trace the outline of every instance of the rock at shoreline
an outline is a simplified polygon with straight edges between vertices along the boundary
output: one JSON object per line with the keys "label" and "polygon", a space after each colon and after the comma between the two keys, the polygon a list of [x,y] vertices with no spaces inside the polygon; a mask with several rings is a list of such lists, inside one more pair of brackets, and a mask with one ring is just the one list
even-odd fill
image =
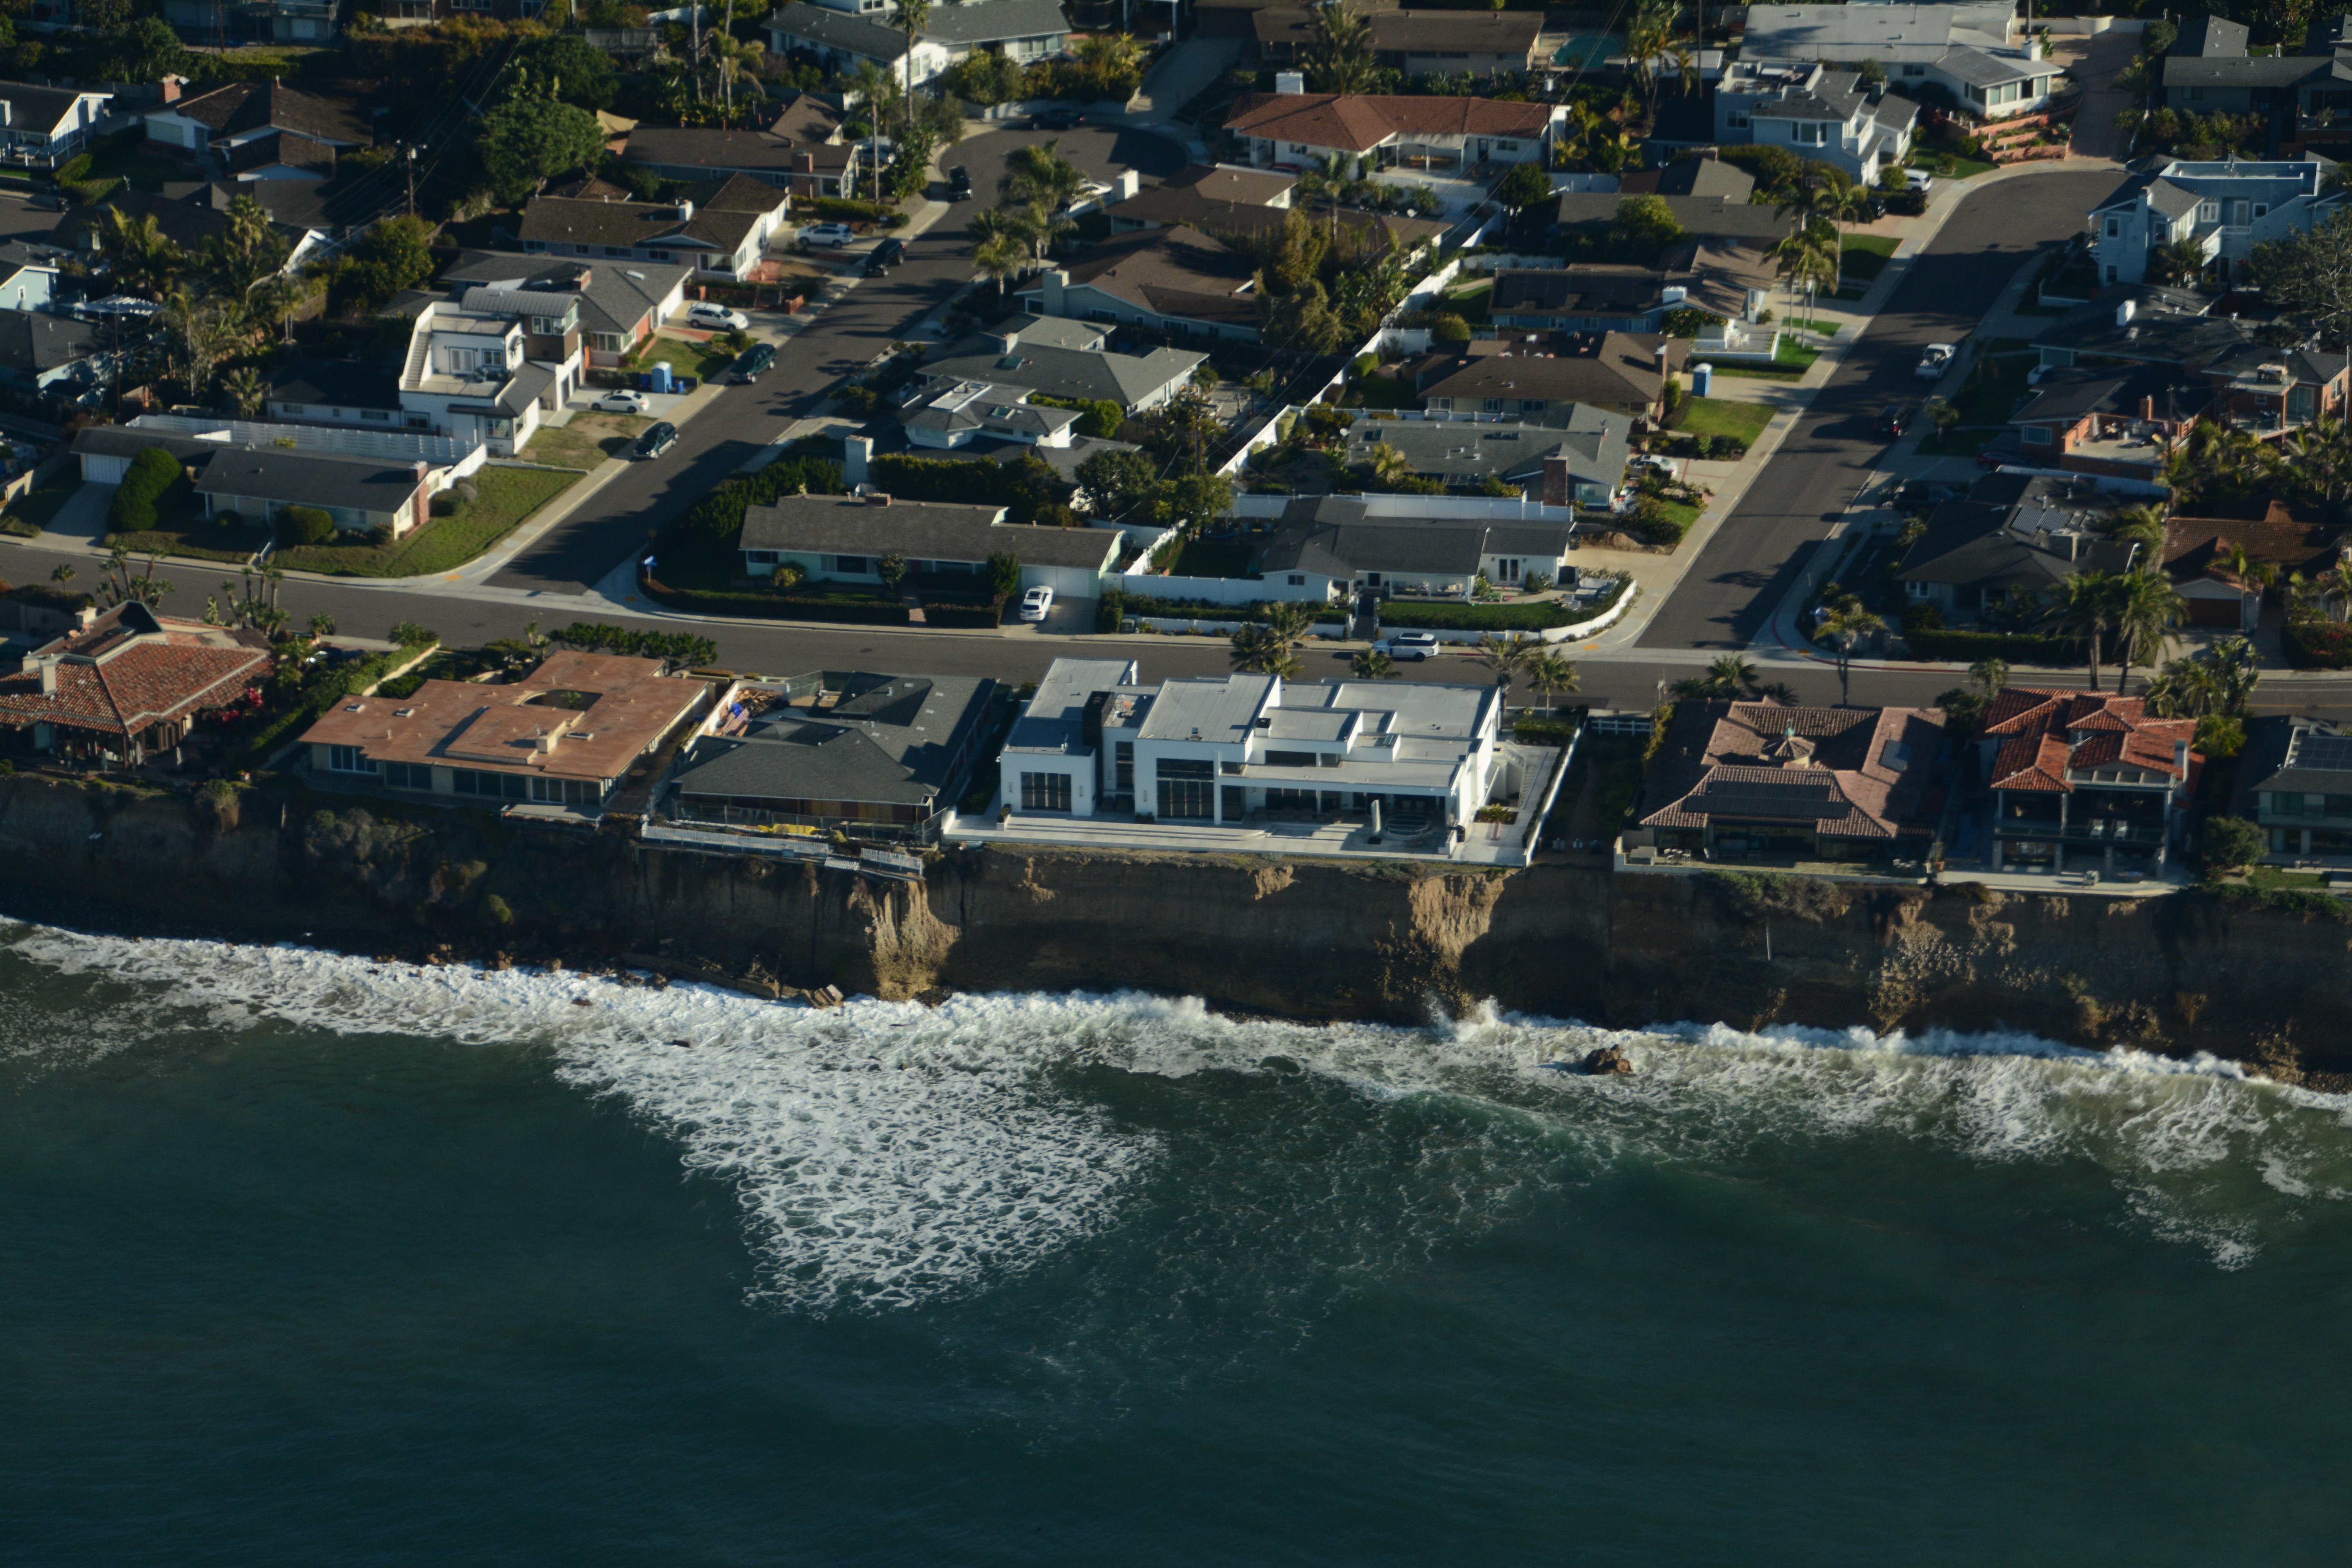
{"label": "rock at shoreline", "polygon": [[1629,1075],[1634,1070],[1631,1059],[1621,1047],[1609,1046],[1596,1048],[1588,1054],[1583,1064],[1586,1073],[1595,1075]]}

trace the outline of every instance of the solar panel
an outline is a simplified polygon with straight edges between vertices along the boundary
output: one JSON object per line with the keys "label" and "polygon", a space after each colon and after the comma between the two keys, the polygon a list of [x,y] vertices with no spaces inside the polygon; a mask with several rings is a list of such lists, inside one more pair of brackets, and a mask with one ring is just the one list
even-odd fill
{"label": "solar panel", "polygon": [[2306,731],[2295,750],[2294,765],[2325,771],[2352,771],[2352,737],[2324,735]]}

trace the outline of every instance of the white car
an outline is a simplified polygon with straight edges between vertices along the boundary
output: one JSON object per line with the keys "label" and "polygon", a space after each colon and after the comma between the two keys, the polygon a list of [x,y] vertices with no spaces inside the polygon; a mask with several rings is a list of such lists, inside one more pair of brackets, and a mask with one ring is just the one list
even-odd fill
{"label": "white car", "polygon": [[1956,345],[1948,343],[1933,343],[1926,347],[1915,373],[1917,378],[1931,381],[1940,380],[1951,366],[1958,352]]}
{"label": "white car", "polygon": [[1907,189],[1919,192],[1928,191],[1933,185],[1932,176],[1927,171],[1916,168],[1909,168],[1905,171],[1906,184]]}
{"label": "white car", "polygon": [[687,314],[688,323],[694,327],[720,331],[743,331],[749,327],[748,317],[741,313],[708,301],[698,301],[689,306]]}
{"label": "white car", "polygon": [[1373,644],[1374,650],[1386,654],[1393,660],[1419,662],[1436,656],[1441,647],[1439,640],[1432,632],[1400,632]]}
{"label": "white car", "polygon": [[1019,619],[1026,623],[1042,623],[1046,620],[1054,601],[1054,591],[1051,587],[1040,585],[1030,589],[1024,594],[1020,604]]}
{"label": "white car", "polygon": [[854,232],[847,225],[837,223],[821,223],[805,226],[800,230],[800,237],[811,245],[833,247],[842,247],[852,243],[855,237]]}
{"label": "white car", "polygon": [[606,392],[593,400],[592,406],[595,411],[632,415],[644,415],[649,412],[650,405],[646,394],[632,390],[614,390]]}
{"label": "white car", "polygon": [[1628,468],[1634,470],[1654,470],[1672,479],[1677,473],[1673,460],[1662,455],[1653,454],[1641,454],[1633,457],[1628,462]]}

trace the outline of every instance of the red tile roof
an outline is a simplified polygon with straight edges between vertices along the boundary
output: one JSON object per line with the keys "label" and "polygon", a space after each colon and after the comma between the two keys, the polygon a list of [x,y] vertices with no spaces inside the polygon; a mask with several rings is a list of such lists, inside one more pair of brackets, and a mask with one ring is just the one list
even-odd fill
{"label": "red tile roof", "polygon": [[[267,674],[271,661],[266,644],[246,634],[152,615],[142,605],[124,605],[37,650],[21,669],[0,677],[0,724],[20,727],[41,722],[130,739],[163,721],[231,701],[249,684]],[[42,663],[55,666],[54,691],[43,691]]]}
{"label": "red tile roof", "polygon": [[[2011,687],[2000,693],[1990,710],[1983,734],[2001,741],[1991,767],[1990,787],[2003,790],[2071,792],[2070,772],[2103,766],[2127,765],[2172,778],[2182,778],[2187,771],[2177,758],[2177,746],[2194,738],[2195,721],[2147,717],[2142,699],[2117,695]],[[2191,752],[2189,767],[2201,760]]]}

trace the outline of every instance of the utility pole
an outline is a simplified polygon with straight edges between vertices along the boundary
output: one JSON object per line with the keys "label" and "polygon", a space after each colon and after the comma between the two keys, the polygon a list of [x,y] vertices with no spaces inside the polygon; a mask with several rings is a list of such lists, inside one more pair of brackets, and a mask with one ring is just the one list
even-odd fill
{"label": "utility pole", "polygon": [[415,165],[417,149],[414,143],[404,143],[407,185],[407,216],[414,218],[416,215],[415,179]]}

